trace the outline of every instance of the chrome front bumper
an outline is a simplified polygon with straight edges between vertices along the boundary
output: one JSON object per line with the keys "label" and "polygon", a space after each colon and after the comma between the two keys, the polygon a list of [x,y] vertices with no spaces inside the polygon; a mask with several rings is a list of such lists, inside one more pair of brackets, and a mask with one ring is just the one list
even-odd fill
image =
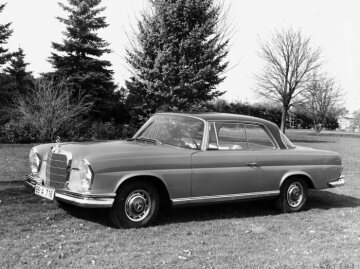
{"label": "chrome front bumper", "polygon": [[345,182],[344,177],[342,174],[337,180],[330,182],[328,182],[328,186],[332,188],[343,186],[344,186]]}
{"label": "chrome front bumper", "polygon": [[[94,208],[109,208],[113,205],[116,194],[85,194],[77,193],[67,190],[63,190],[56,189],[55,192],[54,199],[66,203],[81,207]],[[32,175],[26,175],[25,186],[33,190],[37,184],[42,184],[42,178]]]}

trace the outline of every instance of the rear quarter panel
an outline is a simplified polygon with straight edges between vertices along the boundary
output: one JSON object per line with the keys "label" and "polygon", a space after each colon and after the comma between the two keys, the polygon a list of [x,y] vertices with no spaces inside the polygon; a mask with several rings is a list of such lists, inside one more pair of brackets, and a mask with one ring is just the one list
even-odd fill
{"label": "rear quarter panel", "polygon": [[327,182],[337,180],[341,172],[341,159],[339,154],[333,152],[309,149],[288,149],[284,150],[281,150],[262,152],[258,156],[257,162],[259,166],[258,175],[258,180],[257,191],[269,191],[279,189],[283,181],[290,176],[297,175],[302,175],[308,177],[312,182],[315,189],[321,189],[328,188]]}

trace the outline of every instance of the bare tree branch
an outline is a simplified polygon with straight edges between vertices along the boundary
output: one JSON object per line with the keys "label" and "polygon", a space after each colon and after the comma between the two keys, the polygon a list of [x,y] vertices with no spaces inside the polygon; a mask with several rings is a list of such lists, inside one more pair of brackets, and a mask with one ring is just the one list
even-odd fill
{"label": "bare tree branch", "polygon": [[312,50],[309,37],[305,37],[301,34],[300,30],[296,31],[289,29],[275,32],[271,37],[270,41],[261,43],[260,57],[266,62],[262,73],[256,76],[257,82],[257,86],[256,90],[259,95],[274,103],[281,103],[283,110],[281,125],[281,130],[285,133],[285,126],[288,110],[299,101],[301,93],[305,88],[305,85],[309,78],[309,75],[320,66],[320,59],[321,53],[320,49]]}
{"label": "bare tree branch", "polygon": [[13,118],[23,121],[31,125],[32,128],[36,130],[39,135],[39,140],[46,141],[52,141],[55,135],[60,134],[64,128],[64,127],[69,125],[73,128],[77,128],[82,122],[74,119],[78,119],[89,111],[93,104],[94,103],[86,101],[88,96],[79,94],[77,100],[72,100],[73,96],[70,90],[63,80],[57,83],[52,80],[40,79],[35,83],[35,87],[25,96],[19,96],[13,107],[9,109],[9,115]]}
{"label": "bare tree branch", "polygon": [[306,90],[302,91],[303,102],[299,106],[300,111],[312,118],[314,127],[316,131],[320,132],[324,125],[326,118],[332,115],[336,116],[343,110],[344,100],[344,93],[342,89],[337,85],[334,78],[332,78],[325,74],[318,74],[314,72],[311,79],[307,84]]}

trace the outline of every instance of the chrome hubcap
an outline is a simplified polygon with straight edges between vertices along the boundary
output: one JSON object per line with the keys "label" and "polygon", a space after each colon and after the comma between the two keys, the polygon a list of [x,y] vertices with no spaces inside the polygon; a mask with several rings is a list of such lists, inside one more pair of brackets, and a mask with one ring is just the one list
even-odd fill
{"label": "chrome hubcap", "polygon": [[293,182],[289,187],[287,193],[287,198],[288,204],[292,207],[296,207],[300,205],[303,200],[304,195],[303,192],[303,185],[297,182]]}
{"label": "chrome hubcap", "polygon": [[125,212],[128,218],[133,221],[136,222],[144,220],[149,214],[150,213],[151,205],[151,199],[149,195],[146,191],[142,190],[136,190],[132,192],[131,192],[126,199],[125,204]]}

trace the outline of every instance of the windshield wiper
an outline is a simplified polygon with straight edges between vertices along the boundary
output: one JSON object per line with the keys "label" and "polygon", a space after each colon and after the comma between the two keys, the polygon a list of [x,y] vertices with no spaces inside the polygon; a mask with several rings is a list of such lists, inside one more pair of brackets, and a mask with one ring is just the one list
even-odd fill
{"label": "windshield wiper", "polygon": [[142,141],[146,143],[150,143],[157,144],[161,145],[163,143],[158,140],[153,138],[143,137],[139,137],[137,138],[131,138],[127,140],[130,141]]}

